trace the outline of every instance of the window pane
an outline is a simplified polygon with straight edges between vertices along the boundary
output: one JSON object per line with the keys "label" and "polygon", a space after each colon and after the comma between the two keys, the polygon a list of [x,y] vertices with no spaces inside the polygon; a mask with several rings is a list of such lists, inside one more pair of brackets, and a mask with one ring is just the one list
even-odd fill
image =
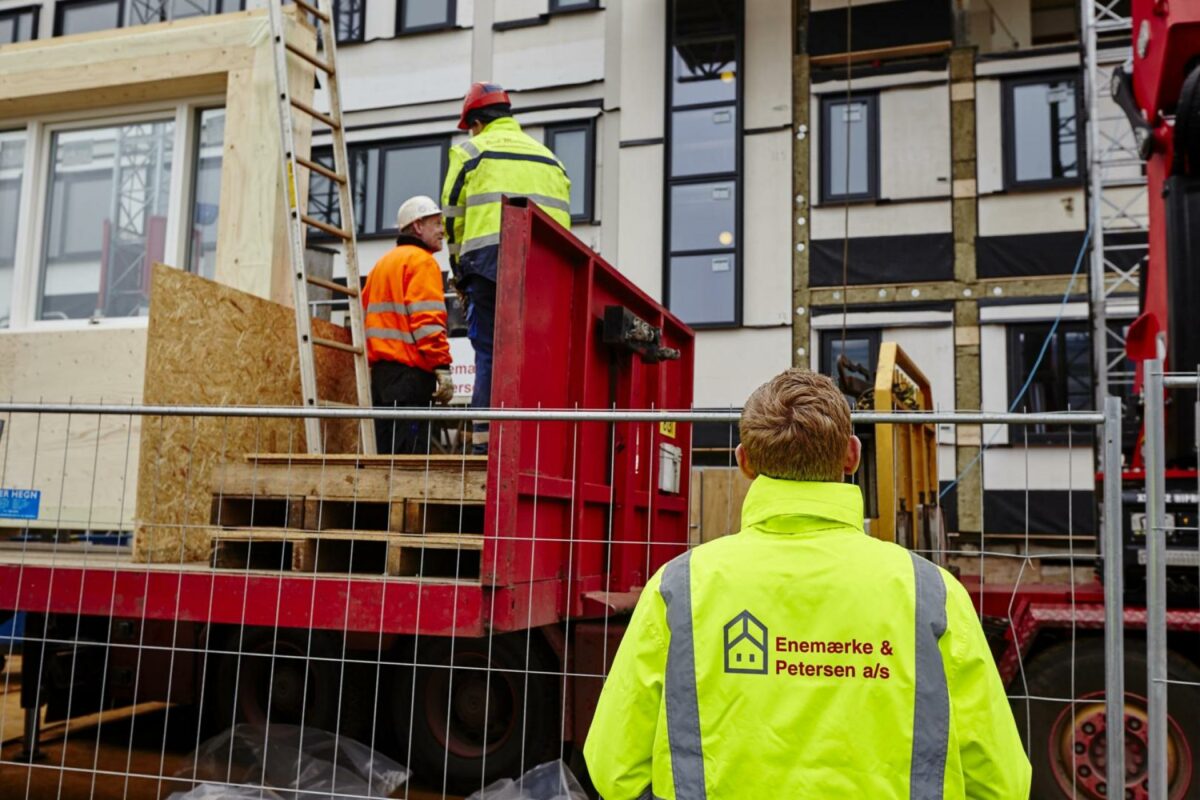
{"label": "window pane", "polygon": [[587,151],[588,133],[586,129],[552,131],[548,144],[563,164],[571,181],[570,199],[571,217],[578,218],[587,214],[587,200],[590,190],[588,185],[589,171],[588,167],[590,159]]}
{"label": "window pane", "polygon": [[732,252],[722,254],[672,257],[670,263],[670,309],[686,323],[720,323],[735,321],[735,256]]}
{"label": "window pane", "polygon": [[869,140],[870,122],[870,104],[866,101],[858,101],[829,103],[827,128],[829,161],[825,166],[829,174],[828,184],[831,196],[864,195],[871,193]]}
{"label": "window pane", "polygon": [[38,319],[57,319],[142,315],[147,312],[149,264],[163,260],[174,129],[173,121],[165,120],[97,129],[54,133],[51,143],[52,160],[41,278],[42,282]]}
{"label": "window pane", "polygon": [[60,26],[59,35],[67,35],[118,28],[119,22],[119,3],[115,0],[111,2],[91,3],[60,6]]}
{"label": "window pane", "polygon": [[875,367],[872,357],[872,338],[848,334],[844,342],[839,336],[830,340],[829,345],[829,362],[825,367],[824,372],[836,380],[838,376],[838,362],[843,353],[851,363],[865,367],[873,372]]}
{"label": "window pane", "polygon": [[171,0],[167,6],[168,18],[173,20],[218,13],[214,0]]}
{"label": "window pane", "polygon": [[365,0],[335,0],[334,4],[335,24],[336,35],[339,42],[352,41],[361,41],[364,37],[364,10]]}
{"label": "window pane", "polygon": [[1066,385],[1065,398],[1069,410],[1091,409],[1094,405],[1094,397],[1091,382],[1091,336],[1086,330],[1067,330],[1062,333],[1065,365],[1065,381]]}
{"label": "window pane", "polygon": [[1017,181],[1030,181],[1078,177],[1078,141],[1077,136],[1075,90],[1073,80],[1039,84],[1019,85],[1012,88],[1013,121],[1012,126],[1014,161],[1014,176]]}
{"label": "window pane", "polygon": [[551,10],[554,11],[591,7],[595,5],[596,0],[551,0]]}
{"label": "window pane", "polygon": [[426,195],[438,201],[441,186],[442,146],[436,145],[396,148],[383,152],[384,174],[384,183],[380,213],[380,229],[394,229],[397,211],[404,201],[416,195]]}
{"label": "window pane", "polygon": [[736,100],[736,46],[733,37],[712,40],[677,43],[673,49],[673,69],[672,106],[712,102],[731,101]]}
{"label": "window pane", "polygon": [[449,0],[401,0],[403,7],[403,29],[452,24],[449,18]]}
{"label": "window pane", "polygon": [[736,216],[736,186],[732,180],[708,183],[671,186],[671,224],[670,245],[671,251],[705,250],[736,246],[735,220]]}
{"label": "window pane", "polygon": [[736,166],[736,140],[737,124],[735,107],[725,107],[673,112],[672,116],[671,159],[672,175],[676,177],[692,175],[735,172]]}
{"label": "window pane", "polygon": [[10,318],[17,228],[20,208],[19,201],[25,151],[25,138],[23,132],[0,133],[0,328],[8,327]]}
{"label": "window pane", "polygon": [[[316,172],[312,172],[310,176],[308,206],[308,215],[331,225],[340,226],[340,216],[338,212],[336,186],[334,182]],[[316,162],[333,170],[334,165],[332,153],[326,152],[313,153],[312,159]],[[352,185],[357,187],[357,180]],[[309,235],[314,235],[311,229]]]}
{"label": "window pane", "polygon": [[189,269],[194,273],[210,279],[215,277],[215,260],[225,119],[225,109],[209,109],[201,112],[199,140],[194,173],[192,207],[192,230],[189,239]]}
{"label": "window pane", "polygon": [[32,10],[21,14],[17,18],[14,42],[29,41],[36,38],[38,32],[34,29],[35,19],[35,14]]}

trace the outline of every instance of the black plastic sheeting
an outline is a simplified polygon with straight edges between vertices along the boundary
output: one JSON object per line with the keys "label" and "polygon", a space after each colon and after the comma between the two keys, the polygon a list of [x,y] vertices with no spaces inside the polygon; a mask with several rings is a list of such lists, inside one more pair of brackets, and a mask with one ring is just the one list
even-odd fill
{"label": "black plastic sheeting", "polygon": [[[954,279],[954,247],[952,233],[937,233],[878,237],[856,237],[850,239],[846,283],[853,285],[945,280]],[[811,242],[810,267],[810,286],[840,286],[843,282],[843,239],[817,239]]]}

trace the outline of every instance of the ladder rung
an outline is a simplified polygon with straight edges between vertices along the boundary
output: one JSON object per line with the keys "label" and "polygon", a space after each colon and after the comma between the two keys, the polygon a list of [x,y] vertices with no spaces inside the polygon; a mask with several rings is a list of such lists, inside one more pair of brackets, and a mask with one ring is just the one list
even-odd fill
{"label": "ladder rung", "polygon": [[359,292],[357,288],[344,285],[315,276],[305,275],[305,278],[308,283],[327,289],[331,291],[345,294],[351,297],[359,297]]}
{"label": "ladder rung", "polygon": [[318,120],[331,129],[341,129],[340,122],[331,116],[325,114],[298,100],[291,98],[290,101],[292,106],[304,112]]}
{"label": "ladder rung", "polygon": [[303,0],[293,0],[296,6],[297,6],[306,12],[314,16],[319,20],[326,23],[329,23],[329,16],[327,15],[314,5],[309,4]]}
{"label": "ladder rung", "polygon": [[339,350],[357,355],[362,355],[363,349],[359,346],[338,341],[316,337],[312,337],[313,344]]}
{"label": "ladder rung", "polygon": [[304,214],[300,215],[302,221],[309,226],[317,228],[333,236],[338,237],[344,240],[348,240],[352,237],[347,231],[316,219]]}
{"label": "ladder rung", "polygon": [[331,76],[335,75],[335,70],[332,64],[322,60],[314,55],[289,43],[285,43],[286,49]]}
{"label": "ladder rung", "polygon": [[340,183],[346,183],[346,178],[321,164],[296,155],[296,161],[305,167],[322,175],[328,179]]}

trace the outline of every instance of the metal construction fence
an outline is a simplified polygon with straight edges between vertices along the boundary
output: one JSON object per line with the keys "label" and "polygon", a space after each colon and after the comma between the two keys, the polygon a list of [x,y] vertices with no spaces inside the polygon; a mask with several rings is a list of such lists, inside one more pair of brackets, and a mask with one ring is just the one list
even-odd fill
{"label": "metal construction fence", "polygon": [[[631,609],[655,569],[686,549],[738,530],[740,503],[749,482],[735,468],[735,411],[389,410],[122,406],[0,402],[0,613],[5,661],[0,712],[0,796],[30,798],[216,796],[460,797],[559,758],[587,786],[580,752],[594,704]],[[930,432],[943,469],[900,447],[906,468],[871,463],[863,494],[919,498],[919,506],[866,504],[871,524],[895,517],[894,539],[951,569],[975,600],[1035,770],[1035,797],[1191,797],[1200,791],[1194,768],[1197,614],[1168,603],[1163,492],[1153,402],[1163,380],[1147,371],[1144,601],[1122,586],[1131,569],[1121,480],[1122,469],[1121,402],[1110,397],[1102,411],[1041,414],[854,412],[855,429],[868,436],[913,426]],[[418,428],[432,453],[367,457],[336,451],[362,417]],[[491,420],[488,455],[469,453],[465,422]],[[327,453],[310,455],[300,419],[321,418]],[[982,470],[978,500],[961,501],[954,492]],[[924,468],[939,488],[908,493]],[[1004,493],[1000,510],[986,498],[992,486]],[[954,449],[973,441],[973,458]]]}

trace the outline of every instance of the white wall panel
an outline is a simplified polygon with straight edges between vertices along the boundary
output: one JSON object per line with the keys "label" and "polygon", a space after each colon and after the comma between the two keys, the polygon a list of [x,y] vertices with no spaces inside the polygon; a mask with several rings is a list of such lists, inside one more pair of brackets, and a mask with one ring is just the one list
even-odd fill
{"label": "white wall panel", "polygon": [[883,90],[879,95],[880,183],[881,196],[886,199],[898,199],[946,196],[950,195],[950,116],[948,87],[943,86],[929,86],[920,88]]}
{"label": "white wall panel", "polygon": [[976,103],[977,167],[977,190],[980,195],[1001,191],[1003,187],[1003,138],[1001,110],[1001,82],[997,80],[978,80],[975,85]]}
{"label": "white wall panel", "polygon": [[508,89],[522,90],[603,80],[604,74],[605,29],[603,13],[578,13],[553,17],[548,25],[495,32],[493,40],[493,79]]}
{"label": "white wall panel", "polygon": [[494,0],[495,16],[495,22],[501,22],[530,19],[548,13],[549,0]]}
{"label": "white wall panel", "polygon": [[695,387],[694,404],[698,407],[727,407],[740,408],[749,394],[760,385],[790,366],[791,327],[766,329],[744,329],[700,331],[696,337]]}
{"label": "white wall panel", "polygon": [[[377,39],[389,39],[395,36],[397,2],[367,2],[365,5],[364,38],[368,43]],[[368,45],[339,45],[337,49],[339,64],[343,62],[345,57],[350,51]]]}
{"label": "white wall panel", "polygon": [[[1051,447],[1043,445],[1034,445],[1027,448],[1019,441],[1011,447],[991,447],[984,454],[984,489],[989,490],[1026,490],[1036,491],[1055,490],[1092,491],[1095,487],[1095,462],[1091,447]],[[1067,512],[1065,505],[1062,511],[1065,524]],[[1081,523],[1077,518],[1076,527]]]}
{"label": "white wall panel", "polygon": [[790,324],[791,290],[791,238],[788,234],[795,222],[791,213],[791,134],[787,129],[772,133],[746,136],[743,141],[745,187],[743,226],[743,320],[746,325]]}
{"label": "white wall panel", "polygon": [[345,48],[338,53],[339,66],[345,77],[341,84],[343,105],[346,111],[462,99],[470,83],[471,53],[471,31],[453,30],[374,42],[367,46]]}
{"label": "white wall panel", "polygon": [[978,236],[991,236],[1085,230],[1087,222],[1087,211],[1083,189],[1065,187],[1059,190],[1026,191],[992,195],[979,198],[978,206],[979,218]]}
{"label": "white wall panel", "polygon": [[622,37],[620,103],[622,109],[620,139],[626,141],[660,137],[664,136],[666,7],[666,2],[641,2],[626,2],[622,8]]}
{"label": "white wall panel", "polygon": [[745,128],[752,129],[791,124],[792,70],[792,48],[791,4],[777,0],[747,0],[745,10],[745,42],[742,74],[744,98]]}
{"label": "white wall panel", "polygon": [[618,224],[621,232],[614,265],[651,296],[658,300],[662,299],[663,171],[664,148],[661,144],[620,149],[619,173],[621,197]]}
{"label": "white wall panel", "polygon": [[[951,229],[951,205],[949,200],[932,200],[878,205],[851,205],[849,212],[849,234],[855,237],[884,236],[921,233],[949,233]],[[844,234],[844,208],[838,205],[828,205],[811,210],[812,239],[841,238]]]}

